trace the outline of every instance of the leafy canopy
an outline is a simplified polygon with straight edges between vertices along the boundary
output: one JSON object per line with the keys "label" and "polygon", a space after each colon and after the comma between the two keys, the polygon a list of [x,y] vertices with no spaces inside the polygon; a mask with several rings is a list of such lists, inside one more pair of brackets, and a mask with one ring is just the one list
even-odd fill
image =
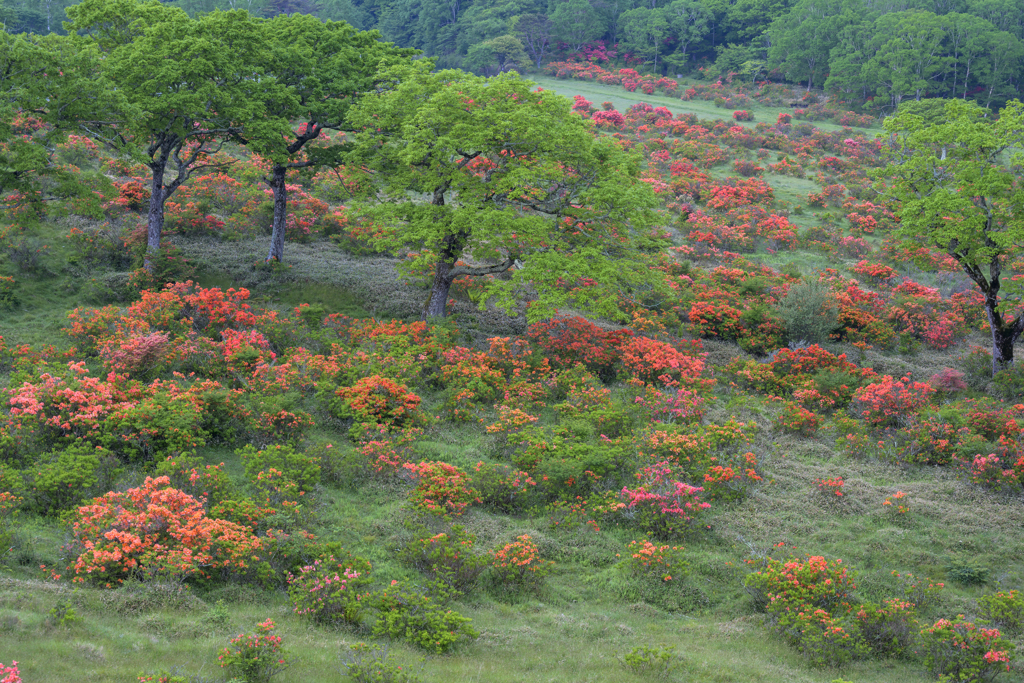
{"label": "leafy canopy", "polygon": [[456,266],[453,271],[437,270],[444,277],[484,274],[470,265],[455,265],[459,259],[492,265],[487,273],[512,268],[511,279],[490,279],[485,294],[508,311],[529,286],[541,297],[529,310],[534,320],[569,305],[620,318],[619,297],[642,296],[662,286],[647,265],[647,254],[658,247],[648,236],[656,203],[652,189],[638,178],[638,158],[623,151],[612,138],[594,136],[591,123],[571,112],[571,102],[555,93],[534,91],[513,72],[487,79],[456,71],[430,72],[419,64],[391,69],[384,80],[390,85],[362,99],[352,110],[352,122],[361,128],[356,145],[357,159],[375,172],[384,201],[366,210],[369,217],[385,230],[376,238],[378,248],[426,250],[436,256],[439,266]]}

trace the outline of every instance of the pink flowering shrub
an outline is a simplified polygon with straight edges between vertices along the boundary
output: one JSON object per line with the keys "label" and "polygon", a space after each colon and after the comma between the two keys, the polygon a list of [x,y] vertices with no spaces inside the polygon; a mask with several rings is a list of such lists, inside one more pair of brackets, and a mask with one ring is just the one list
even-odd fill
{"label": "pink flowering shrub", "polygon": [[338,623],[359,624],[362,615],[360,587],[369,583],[370,563],[360,558],[350,558],[342,563],[332,555],[322,559],[317,559],[310,565],[301,567],[296,575],[289,572],[287,577],[289,598],[295,613],[322,624]]}
{"label": "pink flowering shrub", "polygon": [[701,501],[699,495],[705,489],[672,479],[673,467],[668,461],[661,461],[653,465],[644,467],[635,475],[639,484],[634,490],[624,486],[619,495],[624,504],[623,514],[634,521],[644,531],[661,538],[680,536],[693,529],[701,513],[710,507],[709,503]]}
{"label": "pink flowering shrub", "polygon": [[925,665],[943,681],[973,683],[993,680],[1001,671],[1009,671],[1013,644],[1001,637],[999,629],[986,628],[964,620],[963,615],[958,615],[954,620],[940,619],[932,626],[924,628],[920,633]]}
{"label": "pink flowering shrub", "polygon": [[18,669],[18,661],[12,661],[10,667],[0,663],[0,683],[23,683]]}

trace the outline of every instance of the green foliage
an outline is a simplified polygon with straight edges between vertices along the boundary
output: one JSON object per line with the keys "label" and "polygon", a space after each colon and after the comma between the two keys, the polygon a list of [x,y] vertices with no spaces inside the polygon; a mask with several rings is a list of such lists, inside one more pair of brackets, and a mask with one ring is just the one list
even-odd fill
{"label": "green foliage", "polygon": [[[993,372],[1012,364],[1014,343],[1024,329],[1024,317],[1013,314],[1024,290],[1010,282],[1003,283],[1000,278],[1004,262],[1015,257],[1024,238],[1024,223],[1018,218],[1024,195],[1012,163],[1024,139],[1024,106],[1018,101],[1009,102],[996,118],[974,103],[954,100],[947,103],[942,121],[928,126],[920,116],[908,113],[886,119],[885,126],[894,141],[886,155],[888,163],[880,173],[891,180],[885,197],[898,203],[899,226],[895,233],[907,245],[935,247],[950,254],[985,294],[985,308],[992,325]],[[961,192],[964,185],[973,188],[970,193]],[[935,173],[935,167],[943,168],[944,173]]]}
{"label": "green foliage", "polygon": [[634,648],[629,652],[623,654],[619,657],[619,661],[623,668],[632,673],[639,676],[657,678],[667,678],[672,676],[679,668],[681,664],[681,657],[675,653],[675,646],[660,646],[650,647],[642,645]]}
{"label": "green foliage", "polygon": [[453,594],[441,585],[433,584],[434,596],[415,589],[406,588],[397,582],[392,582],[392,586],[372,594],[368,599],[369,603],[377,613],[377,619],[372,629],[372,634],[402,640],[437,654],[445,653],[464,641],[477,638],[479,634],[470,626],[471,620],[446,607],[443,602]]}
{"label": "green foliage", "polygon": [[393,664],[388,661],[390,655],[389,646],[369,645],[362,643],[357,643],[349,646],[347,650],[342,653],[342,668],[344,673],[356,683],[421,683],[419,676],[410,668],[406,668]]}
{"label": "green foliage", "polygon": [[1019,634],[1024,630],[1024,596],[1018,590],[1009,590],[983,595],[977,599],[980,615],[983,619],[1006,632],[1014,635]]}
{"label": "green foliage", "polygon": [[454,524],[448,532],[431,534],[425,526],[414,524],[414,532],[418,536],[403,549],[402,556],[405,561],[427,574],[429,578],[442,582],[455,591],[466,593],[474,587],[479,577],[491,563],[491,556],[474,552],[475,535],[468,533],[462,524]]}
{"label": "green foliage", "polygon": [[245,465],[246,478],[255,483],[260,473],[274,469],[280,472],[284,478],[297,484],[300,491],[310,491],[320,482],[321,470],[318,460],[301,453],[297,453],[292,445],[273,445],[259,450],[250,445],[235,451]]}
{"label": "green foliage", "polygon": [[299,569],[297,574],[288,573],[288,594],[295,612],[321,624],[360,624],[363,614],[362,598],[367,597],[359,593],[359,589],[370,582],[370,564],[361,558],[351,556],[341,561],[330,555]]}
{"label": "green foliage", "polygon": [[972,562],[958,561],[949,563],[945,568],[947,575],[950,579],[965,586],[974,585],[985,585],[988,581],[990,572],[989,568]]}
{"label": "green foliage", "polygon": [[838,307],[833,294],[827,284],[812,280],[808,280],[792,286],[787,294],[775,307],[776,313],[783,322],[790,341],[804,341],[810,343],[820,343],[828,340],[831,333],[838,325]]}
{"label": "green foliage", "polygon": [[[456,278],[511,273],[511,278],[491,278],[484,280],[481,308],[491,299],[507,312],[513,310],[526,283],[541,295],[529,308],[530,319],[549,318],[557,307],[571,306],[622,319],[617,302],[622,293],[661,290],[665,284],[645,266],[646,229],[651,223],[655,199],[648,185],[639,181],[637,162],[606,138],[594,138],[586,121],[570,113],[570,101],[552,93],[531,91],[530,83],[511,73],[485,79],[459,72],[429,73],[428,69],[402,67],[380,74],[385,86],[352,109],[352,121],[364,131],[358,139],[355,159],[380,172],[389,201],[364,210],[383,229],[374,240],[375,248],[393,252],[404,248],[435,255],[433,290],[425,311],[428,316],[443,317],[451,284]],[[430,197],[428,202],[410,198],[409,190]],[[485,266],[474,267],[458,262],[470,257]]]}

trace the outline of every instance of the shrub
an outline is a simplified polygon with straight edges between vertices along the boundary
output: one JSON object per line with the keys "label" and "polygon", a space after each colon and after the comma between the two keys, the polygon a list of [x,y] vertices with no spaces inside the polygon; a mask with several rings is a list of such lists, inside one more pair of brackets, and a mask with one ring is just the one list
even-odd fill
{"label": "shrub", "polygon": [[294,610],[297,614],[308,617],[318,624],[335,623],[358,624],[362,617],[362,596],[358,592],[359,588],[369,583],[370,563],[360,558],[349,557],[347,561],[341,562],[332,554],[300,569],[297,574],[288,573],[288,594]]}
{"label": "shrub", "polygon": [[928,384],[912,381],[907,376],[897,380],[890,376],[884,376],[878,380],[855,391],[853,398],[855,405],[859,407],[861,417],[871,425],[875,427],[893,426],[917,412],[927,404],[935,390]]}
{"label": "shrub", "polygon": [[747,576],[743,584],[759,610],[775,613],[781,610],[804,605],[828,610],[849,609],[852,592],[855,588],[855,573],[843,567],[841,559],[829,561],[820,556],[808,556],[805,561],[794,558],[784,561],[770,559],[765,568]]}
{"label": "shrub", "polygon": [[410,499],[415,507],[435,515],[461,515],[470,504],[481,502],[476,491],[470,484],[469,474],[457,467],[443,462],[422,462],[418,464],[406,463],[402,466],[417,477],[417,488],[410,493]]}
{"label": "shrub", "polygon": [[1024,628],[1024,596],[1016,590],[1009,590],[983,595],[977,599],[980,617],[1011,634],[1019,634]]}
{"label": "shrub", "polygon": [[356,683],[420,683],[419,677],[411,670],[388,662],[390,654],[388,646],[370,645],[363,643],[357,643],[350,646],[343,656],[341,665],[346,676]]}
{"label": "shrub", "polygon": [[231,639],[229,646],[224,648],[218,657],[221,668],[228,668],[228,673],[243,680],[247,683],[265,683],[286,668],[287,655],[282,645],[282,638],[273,633],[275,626],[272,620],[268,619],[258,625],[253,633],[241,634]]}
{"label": "shrub", "polygon": [[924,629],[920,633],[925,665],[943,681],[951,683],[981,683],[992,680],[1003,670],[1008,671],[1013,645],[1001,637],[999,630],[984,628],[963,619],[963,614],[952,620],[940,619],[933,625]]}
{"label": "shrub", "polygon": [[406,425],[415,422],[419,416],[418,409],[421,399],[407,387],[392,380],[378,375],[358,379],[353,386],[338,388],[329,404],[332,414],[340,418],[352,418],[358,423],[381,424],[389,427]]}
{"label": "shrub", "polygon": [[908,655],[915,639],[916,623],[915,605],[909,601],[889,598],[882,606],[867,603],[861,604],[855,615],[865,641],[874,656],[879,658],[900,657]]}
{"label": "shrub", "polygon": [[783,322],[789,339],[793,341],[805,341],[813,344],[827,341],[830,335],[838,326],[838,305],[835,297],[827,284],[815,281],[809,281],[793,285],[785,296],[775,306],[776,313]]}
{"label": "shrub", "polygon": [[701,501],[699,495],[705,489],[672,479],[673,467],[668,461],[661,461],[654,465],[643,467],[636,475],[639,485],[636,489],[622,488],[620,496],[624,503],[623,513],[642,529],[660,538],[669,538],[683,535],[694,527],[697,517],[711,505]]}
{"label": "shrub", "polygon": [[481,573],[491,564],[492,558],[486,554],[478,554],[474,553],[475,535],[468,533],[462,525],[452,525],[450,532],[443,532],[430,536],[423,535],[412,541],[404,550],[403,558],[418,569],[428,574],[431,579],[441,581],[458,592],[466,592],[474,586]]}
{"label": "shrub", "polygon": [[905,516],[910,510],[909,503],[903,501],[907,494],[901,491],[897,491],[896,493],[886,498],[882,504],[887,514],[894,518]]}
{"label": "shrub", "polygon": [[844,482],[843,477],[840,476],[826,479],[824,478],[815,479],[815,483],[819,495],[828,502],[840,499],[844,496]]}
{"label": "shrub", "polygon": [[470,626],[471,620],[450,609],[446,609],[439,600],[424,593],[405,589],[394,580],[391,586],[371,596],[370,601],[379,614],[372,630],[373,635],[400,639],[437,654],[443,654],[465,640],[475,639],[479,634]]}
{"label": "shrub", "polygon": [[260,473],[272,469],[279,471],[285,479],[295,482],[300,491],[310,491],[319,483],[321,474],[318,460],[301,453],[296,453],[291,445],[272,445],[258,451],[253,445],[248,445],[243,448],[235,451],[245,465],[246,477],[252,482],[256,481]]}
{"label": "shrub", "polygon": [[493,566],[498,580],[504,587],[516,590],[526,589],[536,591],[545,577],[551,570],[555,563],[541,559],[537,544],[530,536],[523,534],[513,541],[496,550],[494,554]]}
{"label": "shrub", "polygon": [[75,581],[80,582],[90,579],[111,586],[131,577],[162,576],[180,577],[209,576],[212,569],[223,572],[242,571],[262,545],[248,528],[226,521],[207,517],[202,501],[169,487],[169,477],[154,478],[147,477],[143,486],[122,492],[110,492],[79,509],[72,527],[76,543],[83,548],[74,565]]}
{"label": "shrub", "polygon": [[0,683],[23,683],[18,669],[18,662],[13,660],[10,666],[0,663]]}
{"label": "shrub", "polygon": [[657,545],[646,539],[638,541],[631,541],[627,549],[629,555],[621,564],[622,570],[633,577],[654,577],[666,582],[683,578],[686,572],[687,564],[682,556],[683,546]]}
{"label": "shrub", "polygon": [[754,120],[754,115],[750,112],[745,110],[733,111],[732,117],[737,121],[745,122]]}
{"label": "shrub", "polygon": [[680,657],[676,655],[674,646],[651,647],[639,646],[619,657],[620,664],[627,670],[638,676],[669,677],[680,667]]}
{"label": "shrub", "polygon": [[787,431],[807,436],[813,434],[820,426],[821,418],[813,412],[792,401],[786,401],[782,411],[777,417],[777,421],[780,427]]}

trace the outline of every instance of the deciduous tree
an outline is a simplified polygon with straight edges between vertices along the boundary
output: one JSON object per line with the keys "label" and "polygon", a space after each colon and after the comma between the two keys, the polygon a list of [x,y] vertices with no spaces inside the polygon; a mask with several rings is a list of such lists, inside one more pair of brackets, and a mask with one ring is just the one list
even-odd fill
{"label": "deciduous tree", "polygon": [[889,162],[884,172],[892,182],[886,194],[898,204],[899,227],[896,234],[906,241],[944,249],[981,289],[991,330],[993,373],[1013,363],[1014,344],[1024,329],[1024,316],[1019,312],[1022,290],[1014,281],[1003,282],[1004,271],[1011,259],[1019,255],[1024,241],[1024,190],[1012,164],[1020,164],[1020,150],[1024,142],[1024,105],[1014,99],[996,117],[972,102],[953,100],[946,104],[944,120],[928,126],[920,116],[904,113],[886,119],[885,126],[890,135]]}
{"label": "deciduous tree", "polygon": [[533,319],[551,314],[557,306],[571,305],[618,318],[620,296],[637,296],[662,282],[646,265],[643,236],[650,227],[655,199],[648,185],[639,181],[637,160],[623,152],[611,139],[594,136],[589,122],[571,112],[569,100],[553,93],[531,91],[530,84],[511,72],[487,79],[455,71],[432,73],[418,64],[389,72],[390,85],[361,99],[352,112],[353,121],[361,126],[355,157],[377,172],[380,190],[388,200],[366,211],[384,232],[377,240],[378,246],[390,250],[405,248],[431,253],[434,276],[424,316],[443,317],[451,284],[456,278],[511,272],[508,280],[492,278],[484,293],[509,310],[530,287],[540,297],[529,310]]}

